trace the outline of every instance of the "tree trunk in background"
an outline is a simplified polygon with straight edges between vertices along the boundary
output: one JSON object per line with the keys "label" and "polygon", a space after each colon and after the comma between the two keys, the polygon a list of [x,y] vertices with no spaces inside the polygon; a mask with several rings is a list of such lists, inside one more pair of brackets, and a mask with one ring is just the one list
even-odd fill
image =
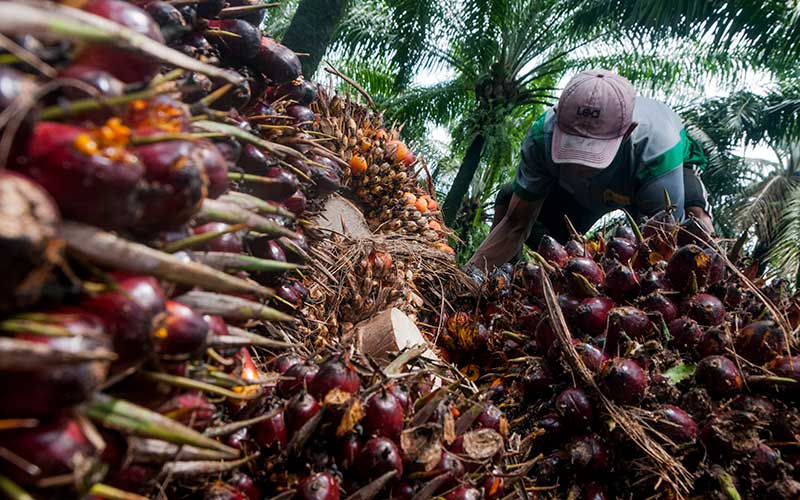
{"label": "tree trunk in background", "polygon": [[333,35],[339,23],[344,16],[346,0],[301,0],[288,29],[281,42],[295,52],[309,55],[300,56],[303,72],[306,78],[311,78],[316,71],[329,45]]}
{"label": "tree trunk in background", "polygon": [[450,227],[454,222],[463,201],[468,192],[470,185],[479,166],[485,141],[485,139],[480,133],[474,137],[465,154],[464,158],[451,187],[446,197],[442,210],[445,224]]}

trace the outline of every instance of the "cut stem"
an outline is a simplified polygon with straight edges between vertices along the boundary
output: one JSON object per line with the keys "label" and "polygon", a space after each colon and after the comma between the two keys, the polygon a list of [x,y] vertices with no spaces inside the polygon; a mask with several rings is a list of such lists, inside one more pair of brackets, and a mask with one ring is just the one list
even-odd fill
{"label": "cut stem", "polygon": [[174,299],[194,309],[202,314],[218,315],[228,319],[242,321],[255,320],[296,322],[295,318],[265,305],[238,297],[200,291],[193,291]]}
{"label": "cut stem", "polygon": [[252,400],[262,396],[261,391],[247,391],[239,392],[233,391],[211,384],[185,377],[171,375],[163,373],[142,371],[141,375],[151,380],[169,385],[175,387],[200,391],[236,400]]}
{"label": "cut stem", "polygon": [[231,224],[245,224],[256,231],[272,235],[281,236],[286,236],[290,238],[295,238],[299,237],[296,233],[271,220],[251,212],[237,205],[216,200],[205,199],[198,215],[203,220],[214,222],[223,222]]}
{"label": "cut stem", "polygon": [[163,247],[163,250],[168,253],[173,253],[203,245],[227,234],[233,233],[247,229],[247,224],[237,224],[223,230],[197,234],[169,243]]}
{"label": "cut stem", "polygon": [[301,269],[301,266],[291,263],[264,259],[236,253],[224,252],[196,252],[193,257],[198,261],[213,268],[223,270],[239,270],[253,272],[279,273]]}

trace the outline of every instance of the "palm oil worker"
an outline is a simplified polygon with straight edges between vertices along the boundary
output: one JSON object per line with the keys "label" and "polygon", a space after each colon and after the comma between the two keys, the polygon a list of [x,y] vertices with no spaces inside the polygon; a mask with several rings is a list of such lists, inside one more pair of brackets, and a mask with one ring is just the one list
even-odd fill
{"label": "palm oil worker", "polygon": [[706,163],[701,146],[688,136],[678,115],[668,105],[638,95],[628,80],[612,72],[604,70],[583,71],[571,79],[561,94],[556,107],[549,110],[532,125],[522,147],[521,158],[513,184],[506,186],[497,194],[493,230],[468,263],[486,271],[503,264],[517,256],[524,241],[535,250],[542,235],[548,234],[563,243],[568,236],[564,216],[568,216],[579,232],[586,232],[602,215],[617,209],[626,209],[636,217],[650,216],[664,209],[666,192],[675,208],[675,216],[678,221],[691,214],[708,232],[714,232],[705,189],[698,175]]}

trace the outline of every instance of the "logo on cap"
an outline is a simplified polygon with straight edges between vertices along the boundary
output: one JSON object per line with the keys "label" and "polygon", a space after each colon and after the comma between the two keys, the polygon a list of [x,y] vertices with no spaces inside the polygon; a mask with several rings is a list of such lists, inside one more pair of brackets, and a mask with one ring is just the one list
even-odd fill
{"label": "logo on cap", "polygon": [[581,106],[577,106],[577,116],[587,118],[591,117],[596,119],[600,117],[601,109],[597,107]]}

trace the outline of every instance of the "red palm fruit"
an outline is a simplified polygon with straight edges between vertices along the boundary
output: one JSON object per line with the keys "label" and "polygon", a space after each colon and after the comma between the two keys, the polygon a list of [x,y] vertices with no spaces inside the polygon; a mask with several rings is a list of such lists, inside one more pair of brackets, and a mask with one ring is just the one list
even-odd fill
{"label": "red palm fruit", "polygon": [[296,307],[300,307],[303,303],[304,300],[300,294],[291,283],[282,283],[276,290],[276,295],[293,306]]}
{"label": "red palm fruit", "polygon": [[608,498],[605,487],[599,483],[589,483],[582,488],[582,495],[581,500],[607,500]]}
{"label": "red palm fruit", "polygon": [[396,383],[392,383],[387,386],[388,391],[394,396],[400,405],[404,412],[408,412],[411,407],[411,401],[409,392],[406,388]]}
{"label": "red palm fruit", "polygon": [[367,441],[362,448],[359,454],[356,465],[360,474],[364,480],[371,480],[381,476],[386,473],[392,471],[396,473],[395,480],[399,480],[403,475],[403,463],[400,451],[394,442],[388,438],[380,437],[376,437]]}
{"label": "red palm fruit", "polygon": [[287,444],[287,430],[283,410],[278,410],[276,414],[269,419],[256,423],[252,428],[254,440],[263,448],[272,448],[285,449]]}
{"label": "red palm fruit", "polygon": [[445,491],[456,486],[459,480],[465,473],[465,468],[462,462],[455,454],[443,449],[439,462],[434,469],[437,473],[437,475],[446,474],[448,479],[440,486],[439,491]]}
{"label": "red palm fruit", "polygon": [[577,310],[581,303],[581,300],[572,296],[565,294],[558,295],[558,302],[566,321],[573,325],[576,320],[577,314]]}
{"label": "red palm fruit", "polygon": [[172,419],[197,429],[205,429],[213,420],[216,409],[214,405],[201,393],[197,392],[187,392],[175,396],[164,403],[158,408],[158,412]]}
{"label": "red palm fruit", "polygon": [[588,343],[578,343],[575,347],[588,369],[597,374],[601,369],[603,365],[608,359],[608,355],[600,349],[593,345]]}
{"label": "red palm fruit", "polygon": [[201,353],[205,350],[206,341],[209,333],[209,327],[202,317],[190,308],[180,303],[172,301],[166,301],[166,315],[159,329],[155,330],[157,352],[162,356],[172,357],[176,356],[193,357]]}
{"label": "red palm fruit", "polygon": [[702,325],[709,326],[716,326],[723,322],[725,314],[725,308],[721,301],[715,296],[708,294],[699,294],[690,298],[683,306],[686,311],[688,316]]}
{"label": "red palm fruit", "polygon": [[239,161],[242,155],[242,145],[237,141],[233,140],[217,139],[213,143],[226,162],[228,166],[236,165]]}
{"label": "red palm fruit", "polygon": [[309,392],[317,398],[322,399],[333,389],[338,389],[344,392],[354,394],[360,389],[360,380],[358,374],[349,360],[349,356],[345,355],[335,355],[320,365],[318,372],[311,381],[309,385]]}
{"label": "red palm fruit", "polygon": [[294,104],[287,107],[285,111],[286,115],[294,119],[298,123],[313,122],[315,118],[314,112],[309,108],[305,106],[297,104]]}
{"label": "red palm fruit", "polygon": [[312,475],[300,481],[295,496],[296,500],[339,500],[340,496],[338,482],[332,474],[325,472]]}
{"label": "red palm fruit", "polygon": [[775,412],[775,406],[767,399],[765,397],[742,394],[733,399],[729,405],[731,409],[754,414],[762,420],[769,421]]}
{"label": "red palm fruit", "polygon": [[567,447],[571,464],[575,469],[585,473],[602,473],[608,469],[610,460],[608,450],[606,446],[597,435],[587,434],[573,440]]}
{"label": "red palm fruit", "polygon": [[645,312],[635,307],[617,307],[608,312],[608,325],[606,333],[606,352],[611,352],[616,349],[619,341],[624,335],[631,339],[642,340],[646,339],[654,333],[654,326]]}
{"label": "red palm fruit", "polygon": [[569,260],[564,268],[564,274],[568,281],[570,288],[575,295],[582,296],[587,296],[588,294],[584,283],[576,278],[576,275],[583,276],[589,284],[595,287],[601,286],[604,282],[604,275],[602,270],[595,261],[590,258],[584,257],[576,257]]}
{"label": "red palm fruit", "polygon": [[634,242],[632,242],[626,239],[618,238],[612,238],[607,244],[605,254],[606,258],[617,260],[618,262],[626,264],[630,262],[637,250]]}
{"label": "red palm fruit", "polygon": [[583,390],[576,388],[568,388],[560,393],[556,398],[555,403],[555,408],[566,424],[575,429],[581,429],[590,426],[593,419],[593,408],[591,403]]}
{"label": "red palm fruit", "polygon": [[695,284],[700,288],[705,287],[708,282],[709,273],[711,268],[712,260],[701,248],[695,245],[688,245],[678,249],[669,260],[665,273],[665,277],[673,289],[681,292],[686,291]]}
{"label": "red palm fruit", "polygon": [[[89,473],[88,469],[97,459],[97,450],[85,435],[79,422],[67,417],[55,417],[44,421],[35,427],[0,431],[0,442],[7,452],[6,456],[17,456],[18,460],[4,460],[0,465],[0,471],[21,486],[34,486],[39,480],[61,476],[70,476],[57,484],[61,486],[74,485],[76,480]],[[64,495],[60,498],[65,498],[72,495]]]}
{"label": "red palm fruit", "polygon": [[361,450],[362,444],[357,434],[353,433],[348,433],[342,440],[339,445],[336,457],[336,461],[337,465],[341,470],[346,471],[350,469],[356,462]]}
{"label": "red palm fruit", "polygon": [[275,101],[282,98],[288,99],[302,106],[307,106],[316,100],[318,91],[316,84],[305,79],[298,79],[281,85],[270,87],[267,91],[268,100]]}
{"label": "red palm fruit", "polygon": [[388,389],[384,388],[372,396],[367,400],[364,409],[365,414],[362,424],[368,436],[380,436],[389,438],[395,441],[398,441],[404,425],[404,410],[397,398]]}
{"label": "red palm fruit", "polygon": [[187,222],[199,209],[208,192],[208,179],[205,174],[201,147],[190,141],[177,140],[144,145],[136,148],[135,152],[145,166],[146,187],[140,191],[139,198],[144,208],[142,215],[136,226],[140,231],[152,231],[158,228],[178,226]]}
{"label": "red palm fruit", "polygon": [[259,237],[257,238],[248,239],[247,244],[248,251],[253,255],[260,258],[278,261],[281,262],[287,262],[287,257],[285,252],[278,242],[268,237]]}
{"label": "red palm fruit", "polygon": [[270,183],[259,183],[245,184],[246,191],[253,194],[266,201],[282,202],[289,198],[300,188],[300,184],[295,174],[286,171],[280,167],[270,167],[260,175],[270,179]]}
{"label": "red palm fruit", "polygon": [[191,31],[192,27],[188,23],[178,8],[164,1],[153,1],[142,6],[158,25],[162,35],[168,44],[176,41],[183,35]]}
{"label": "red palm fruit", "polygon": [[[203,244],[203,250],[218,252],[243,253],[243,240],[241,232],[233,232],[219,236]],[[194,234],[204,234],[212,232],[218,232],[230,229],[232,226],[225,223],[214,222],[206,223],[193,229]]]}
{"label": "red palm fruit", "polygon": [[242,168],[246,173],[257,175],[265,175],[267,171],[270,167],[276,166],[277,162],[270,156],[265,155],[260,149],[251,144],[247,144],[242,149],[242,153],[239,159],[238,166]]}
{"label": "red palm fruit", "polygon": [[766,477],[772,479],[774,479],[780,470],[782,462],[780,454],[774,449],[763,443],[759,443],[753,457],[753,465],[757,471]]}
{"label": "red palm fruit", "polygon": [[[91,87],[100,95],[106,97],[121,96],[124,92],[124,84],[108,72],[103,70],[87,66],[73,64],[61,71],[60,77],[79,81]],[[63,92],[65,97],[69,99],[74,100],[95,96],[76,86],[66,86]]]}
{"label": "red palm fruit", "polygon": [[536,297],[543,297],[542,282],[542,268],[536,264],[530,263],[525,263],[521,271],[522,281],[528,293]]}
{"label": "red palm fruit", "polygon": [[704,334],[703,330],[697,322],[691,319],[684,317],[673,319],[668,325],[668,329],[672,338],[672,345],[682,352],[690,350],[697,346],[702,339]]}
{"label": "red palm fruit", "polygon": [[271,369],[277,372],[282,375],[286,373],[291,367],[304,361],[299,355],[292,353],[288,353],[275,357],[270,363]]}
{"label": "red palm fruit", "polygon": [[275,83],[280,84],[289,82],[296,79],[300,76],[302,69],[301,63],[297,56],[292,50],[270,38],[265,36],[261,39],[259,51],[255,57],[247,63],[250,67],[266,76]]}
{"label": "red palm fruit", "polygon": [[473,424],[475,428],[483,428],[495,430],[495,431],[504,436],[508,433],[508,423],[502,411],[492,404],[484,404],[483,409]]}
{"label": "red palm fruit", "polygon": [[552,374],[543,359],[539,358],[532,358],[528,367],[520,378],[519,381],[526,401],[538,401],[544,394],[548,394],[552,389],[553,381]]}
{"label": "red palm fruit", "polygon": [[[75,59],[76,63],[105,70],[126,83],[149,81],[155,76],[159,69],[160,65],[158,61],[152,57],[141,55],[108,45],[93,44],[79,51]],[[154,20],[143,10],[123,0],[91,0],[83,9],[88,12],[115,22],[142,35],[146,36],[160,43],[164,41],[158,26]]]}
{"label": "red palm fruit", "polygon": [[134,276],[117,273],[112,276],[116,281],[117,289],[92,297],[81,304],[81,308],[94,314],[99,317],[108,333],[112,336],[113,346],[118,358],[112,365],[112,371],[119,371],[147,359],[154,353],[155,345],[152,333],[158,315],[165,311],[165,297],[157,281],[150,277]]}
{"label": "red palm fruit", "polygon": [[615,307],[615,303],[611,299],[604,297],[591,297],[583,300],[577,309],[575,315],[575,321],[579,328],[588,335],[595,336],[601,335],[606,331],[607,319],[609,312]]}
{"label": "red palm fruit", "polygon": [[[534,428],[537,432],[537,436],[534,442],[534,449],[538,452],[542,452],[557,446],[561,446],[564,438],[567,433],[568,422],[557,414],[549,414],[536,421]],[[585,425],[580,425],[579,428],[585,427]]]}
{"label": "red palm fruit", "polygon": [[287,430],[287,436],[290,440],[298,430],[321,410],[321,406],[316,399],[303,390],[287,402],[284,414],[284,420]]}
{"label": "red palm fruit", "polygon": [[[236,19],[208,20],[208,26],[211,30],[206,33],[206,39],[219,50],[221,57],[228,63],[234,62],[243,63],[256,56],[259,52],[261,41],[261,30],[244,20]],[[236,35],[214,33],[215,30],[220,30]]]}
{"label": "red palm fruit", "polygon": [[664,322],[668,324],[676,318],[678,312],[677,307],[672,300],[661,293],[654,292],[641,299],[639,305],[642,310],[649,314],[658,314],[662,318]]}
{"label": "red palm fruit", "polygon": [[732,347],[729,335],[722,329],[718,328],[710,328],[703,333],[703,334],[699,344],[697,346],[697,350],[701,357],[705,357],[715,355],[721,355],[726,353]]}
{"label": "red palm fruit", "polygon": [[785,336],[780,328],[772,321],[757,321],[748,325],[739,331],[735,338],[734,343],[737,353],[749,361],[756,364],[761,365],[789,351]]}
{"label": "red palm fruit", "polygon": [[615,230],[613,234],[613,238],[617,238],[626,240],[632,243],[636,243],[636,235],[632,228],[626,225],[619,225]]}
{"label": "red palm fruit", "polygon": [[132,101],[127,107],[124,123],[140,135],[152,135],[183,132],[188,131],[191,120],[191,114],[186,104],[167,95],[160,95],[149,99]]}
{"label": "red palm fruit", "polygon": [[588,256],[586,249],[583,244],[576,240],[570,240],[563,246],[569,257],[584,257]]}
{"label": "red palm fruit", "polygon": [[676,222],[674,217],[670,211],[665,210],[658,213],[649,219],[642,228],[642,234],[645,239],[665,234],[670,235],[674,233],[676,228]]}
{"label": "red palm fruit", "polygon": [[638,405],[643,399],[648,388],[647,375],[638,364],[631,360],[623,358],[615,358],[606,363],[603,367],[600,374],[600,379],[604,394],[618,403],[629,405]]}
{"label": "red palm fruit", "polygon": [[549,262],[559,267],[563,267],[567,263],[570,258],[570,256],[562,245],[552,237],[545,235],[541,240],[537,252]]}
{"label": "red palm fruit", "polygon": [[655,292],[668,289],[668,285],[663,275],[663,271],[649,271],[640,278],[641,292],[643,294],[651,294]]}
{"label": "red palm fruit", "polygon": [[306,211],[307,203],[307,199],[303,191],[298,189],[292,196],[283,201],[282,205],[288,210],[294,214],[298,216],[302,214]]}
{"label": "red palm fruit", "polygon": [[795,384],[778,383],[777,387],[789,394],[794,395],[800,393],[797,386],[800,381],[800,356],[795,356],[789,357],[783,356],[772,361],[765,366],[773,372],[776,376],[795,380]]}
{"label": "red palm fruit", "polygon": [[742,387],[742,377],[738,368],[731,360],[723,356],[717,355],[704,357],[698,364],[695,374],[695,378],[698,384],[704,386],[714,397],[726,397],[734,395],[741,391]]}
{"label": "red palm fruit", "polygon": [[288,368],[283,375],[283,379],[279,381],[276,387],[278,393],[281,397],[288,398],[298,393],[301,389],[309,387],[311,383],[319,371],[319,366],[309,361],[301,363],[297,363]]}
{"label": "red palm fruit", "polygon": [[[51,197],[42,188],[21,175],[4,171],[0,175],[0,247],[3,257],[0,268],[3,278],[0,287],[0,311],[12,310],[32,305],[40,299],[45,279],[49,273],[43,272],[49,268],[48,247],[57,236],[60,219],[58,211]],[[42,278],[35,279],[36,273],[42,274]]]}
{"label": "red palm fruit", "polygon": [[204,172],[208,180],[207,196],[212,199],[217,198],[225,193],[229,189],[228,170],[228,163],[214,143],[206,141],[202,141],[197,143],[201,163]]}
{"label": "red palm fruit", "polygon": [[636,273],[630,266],[617,263],[607,271],[605,278],[605,289],[608,295],[619,301],[633,298],[638,296],[640,291],[640,284]]}
{"label": "red palm fruit", "polygon": [[[22,172],[40,184],[55,200],[65,216],[107,228],[118,229],[127,228],[137,219],[140,210],[135,189],[143,177],[144,168],[139,159],[125,148],[128,130],[116,123],[93,131],[69,125],[47,122],[39,122],[34,129],[32,137],[28,144],[27,156],[24,163],[19,165]],[[97,135],[106,129],[115,139],[104,143]]]}
{"label": "red palm fruit", "polygon": [[449,492],[444,497],[445,500],[481,500],[483,497],[480,491],[475,488],[461,485],[457,487]]}
{"label": "red palm fruit", "polygon": [[484,477],[480,484],[484,500],[498,500],[504,496],[505,490],[505,484],[503,476],[498,473],[492,473],[484,476]]}
{"label": "red palm fruit", "polygon": [[535,336],[536,342],[540,351],[546,353],[554,344],[557,340],[557,337],[552,327],[549,319],[543,319],[538,324],[535,331]]}
{"label": "red palm fruit", "polygon": [[681,444],[694,442],[698,435],[698,428],[696,423],[692,417],[686,412],[680,408],[672,405],[663,405],[657,410],[653,412],[653,419],[652,423],[653,427],[677,444]]}
{"label": "red palm fruit", "polygon": [[[43,417],[54,414],[61,409],[81,403],[87,399],[105,382],[110,362],[98,360],[78,363],[55,364],[29,369],[0,369],[0,396],[6,403],[0,407],[0,418],[9,417]],[[111,348],[111,342],[99,319],[92,315],[76,309],[65,309],[48,314],[47,324],[61,328],[68,332],[68,336],[52,336],[23,333],[16,334],[14,338],[42,344],[67,351],[82,352]],[[36,391],[31,391],[30,387],[36,387]]]}
{"label": "red palm fruit", "polygon": [[243,493],[244,493],[249,500],[259,500],[262,498],[260,488],[255,483],[252,477],[242,472],[238,471],[232,475],[231,479],[229,479],[228,484],[236,488]]}

